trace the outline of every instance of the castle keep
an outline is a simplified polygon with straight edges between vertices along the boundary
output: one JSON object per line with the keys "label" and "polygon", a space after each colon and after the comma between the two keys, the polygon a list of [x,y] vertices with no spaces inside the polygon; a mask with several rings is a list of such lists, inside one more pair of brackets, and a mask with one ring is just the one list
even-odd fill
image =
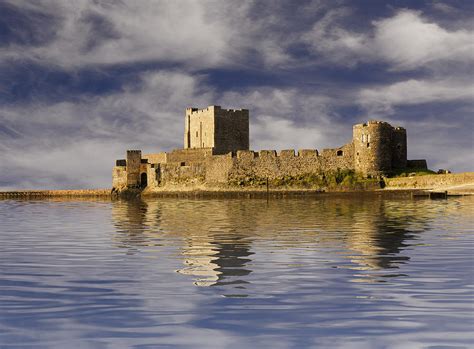
{"label": "castle keep", "polygon": [[286,150],[262,150],[258,152],[249,150],[249,111],[245,109],[237,110],[223,109],[219,106],[210,106],[204,109],[187,108],[185,113],[184,148],[167,152],[142,154],[140,150],[128,150],[126,159],[116,161],[116,165],[113,170],[113,188],[118,191],[134,188],[140,188],[150,191],[174,190],[184,188],[204,189],[233,187],[245,185],[259,185],[264,180],[279,181],[300,176],[322,176],[326,173],[337,171],[352,171],[366,177],[375,177],[388,174],[393,171],[410,167],[426,167],[426,160],[407,160],[407,142],[406,129],[399,127],[394,127],[384,121],[371,121],[353,126],[353,136],[351,142],[338,148],[318,150],[314,149]]}

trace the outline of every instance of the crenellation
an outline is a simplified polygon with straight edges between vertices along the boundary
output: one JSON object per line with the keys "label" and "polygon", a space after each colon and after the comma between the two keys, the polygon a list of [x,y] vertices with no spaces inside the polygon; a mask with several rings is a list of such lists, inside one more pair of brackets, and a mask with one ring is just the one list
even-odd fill
{"label": "crenellation", "polygon": [[401,168],[419,167],[426,168],[426,160],[407,160],[407,133],[404,127],[394,127],[385,121],[371,120],[364,123],[353,125],[353,138],[346,144],[336,148],[326,148],[320,152],[316,149],[295,149],[249,151],[249,109],[224,109],[219,106],[210,106],[202,109],[192,107],[185,110],[184,148],[165,152],[146,154],[142,155],[140,150],[128,150],[126,159],[117,160],[112,175],[114,188],[121,190],[125,188],[146,188],[153,191],[186,186],[205,188],[214,186],[257,185],[271,181],[275,183],[287,183],[290,178],[323,178],[326,173],[341,171],[351,171],[367,177],[384,175]]}
{"label": "crenellation", "polygon": [[288,158],[295,157],[295,151],[294,149],[291,149],[287,150],[281,150],[277,156],[284,158]]}
{"label": "crenellation", "polygon": [[272,158],[276,158],[277,157],[277,153],[276,150],[261,150],[257,153],[259,154],[259,158],[264,159]]}
{"label": "crenellation", "polygon": [[298,152],[298,156],[301,157],[315,157],[319,156],[319,154],[317,150],[315,149],[299,149]]}
{"label": "crenellation", "polygon": [[254,151],[248,150],[240,150],[236,152],[236,155],[237,159],[254,159],[257,155]]}

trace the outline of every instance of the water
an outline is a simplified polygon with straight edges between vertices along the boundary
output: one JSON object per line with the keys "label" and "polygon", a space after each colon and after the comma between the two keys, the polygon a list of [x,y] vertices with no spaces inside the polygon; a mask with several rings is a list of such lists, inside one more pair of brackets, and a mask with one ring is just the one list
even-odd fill
{"label": "water", "polygon": [[474,198],[454,198],[447,200],[385,200],[374,198],[321,198],[306,199],[244,200],[238,199],[218,200],[158,199],[143,201],[96,201],[90,200],[0,201],[0,348],[307,348],[465,348],[474,346],[474,296],[473,218]]}

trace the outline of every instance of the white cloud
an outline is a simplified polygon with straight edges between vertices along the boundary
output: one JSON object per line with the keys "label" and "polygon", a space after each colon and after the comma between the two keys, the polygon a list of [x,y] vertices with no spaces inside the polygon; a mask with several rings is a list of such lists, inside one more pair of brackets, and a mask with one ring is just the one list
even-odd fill
{"label": "white cloud", "polygon": [[4,107],[0,112],[0,119],[5,136],[0,139],[2,169],[7,169],[0,174],[0,182],[14,181],[19,187],[70,187],[76,185],[82,187],[108,187],[110,180],[110,172],[114,159],[123,157],[126,149],[137,148],[146,151],[159,151],[181,146],[182,120],[185,108],[188,104],[192,105],[211,104],[214,93],[199,77],[194,77],[181,72],[159,72],[144,75],[139,86],[133,88],[129,86],[117,93],[100,97],[91,97],[78,100],[51,104],[33,103],[28,105]]}
{"label": "white cloud", "polygon": [[323,58],[326,63],[329,61],[338,64],[350,66],[363,62],[387,62],[394,70],[409,70],[422,67],[428,64],[445,61],[472,62],[474,58],[474,32],[465,29],[461,30],[449,31],[436,23],[425,19],[420,12],[408,10],[401,10],[391,17],[372,22],[371,32],[357,32],[345,29],[344,25],[353,13],[348,8],[341,8],[330,11],[321,19],[316,22],[310,31],[302,35],[302,42],[307,43],[313,51]]}
{"label": "white cloud", "polygon": [[54,19],[58,20],[55,37],[43,45],[29,47],[16,45],[3,48],[0,53],[3,58],[20,59],[25,57],[49,64],[53,63],[68,68],[99,64],[117,64],[155,60],[188,63],[203,67],[224,64],[230,55],[235,57],[239,52],[232,44],[240,40],[233,21],[234,16],[238,18],[245,15],[246,7],[245,3],[226,6],[215,0],[195,1],[178,0],[174,1],[153,1],[149,0],[117,2],[100,2],[88,0],[64,1],[43,0],[32,3],[28,1],[11,1],[13,6],[36,11]]}
{"label": "white cloud", "polygon": [[432,62],[449,60],[458,61],[472,61],[474,57],[474,32],[466,30],[449,31],[441,27],[436,23],[430,22],[421,17],[420,13],[412,11],[405,10],[399,12],[393,17],[374,22],[375,29],[375,33],[372,45],[372,53],[376,58],[380,58],[387,62],[393,64],[396,69],[405,70],[419,67]]}
{"label": "white cloud", "polygon": [[348,17],[352,15],[352,11],[348,8],[339,8],[329,11],[320,19],[316,21],[311,30],[302,35],[301,41],[309,45],[313,52],[317,54],[324,62],[330,61],[335,64],[339,64],[347,66],[354,66],[359,60],[356,56],[367,54],[368,39],[364,33],[357,33],[343,28],[343,21]]}
{"label": "white cloud", "polygon": [[33,60],[41,64],[58,65],[64,69],[73,69],[97,65],[126,64],[137,62],[169,62],[182,64],[192,69],[231,66],[249,63],[250,58],[254,64],[262,62],[270,66],[284,63],[290,60],[290,56],[286,51],[293,38],[287,38],[288,32],[277,34],[280,14],[257,16],[252,12],[255,5],[253,0],[244,0],[237,2],[210,0],[195,1],[191,0],[152,0],[109,2],[101,2],[90,0],[60,1],[56,0],[39,0],[33,3],[25,0],[7,0],[13,6],[24,12],[33,10],[36,17],[40,13],[51,21],[37,24],[33,31],[40,31],[45,26],[54,26],[54,36],[38,45],[14,44],[0,48],[0,61],[10,61]]}
{"label": "white cloud", "polygon": [[435,102],[439,103],[459,100],[472,101],[474,94],[474,83],[451,79],[441,80],[419,80],[411,79],[392,84],[381,86],[377,86],[370,88],[365,88],[360,91],[358,97],[359,102],[363,107],[371,112],[386,113],[393,113],[395,106],[411,105]]}
{"label": "white cloud", "polygon": [[311,95],[297,89],[264,88],[243,92],[227,92],[220,94],[208,85],[204,78],[175,71],[142,75],[142,82],[138,87],[134,85],[126,86],[123,91],[109,95],[53,104],[35,103],[27,106],[5,107],[0,114],[6,137],[0,140],[2,151],[0,159],[5,169],[0,177],[0,182],[11,183],[18,187],[29,188],[47,187],[52,188],[91,187],[107,187],[110,183],[110,173],[114,159],[123,157],[126,149],[141,149],[145,152],[167,151],[182,146],[183,112],[186,106],[204,107],[216,103],[228,108],[238,108],[245,107],[251,109],[251,148],[256,149],[322,148],[342,145],[351,140],[351,126],[332,117],[333,102],[330,97]]}
{"label": "white cloud", "polygon": [[350,141],[352,129],[347,123],[342,121],[334,110],[339,106],[340,101],[327,95],[314,94],[294,88],[261,88],[250,91],[240,92],[227,92],[219,99],[222,105],[234,107],[244,107],[250,109],[251,113],[250,129],[251,147],[256,150],[261,149],[293,149],[314,148],[321,149],[327,147],[337,147]]}

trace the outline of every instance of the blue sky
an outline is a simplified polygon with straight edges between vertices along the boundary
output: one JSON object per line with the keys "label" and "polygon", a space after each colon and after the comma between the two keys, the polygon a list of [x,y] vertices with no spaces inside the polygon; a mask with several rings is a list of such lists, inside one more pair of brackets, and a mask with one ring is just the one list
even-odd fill
{"label": "blue sky", "polygon": [[113,0],[0,0],[0,188],[81,188],[110,186],[111,169],[116,158],[123,158],[126,149],[137,148],[149,153],[181,147],[185,108],[216,104],[224,107],[251,109],[251,149],[327,148],[339,146],[351,140],[352,124],[370,119],[380,119],[408,128],[409,158],[427,158],[430,169],[448,168],[454,171],[472,171],[474,162],[473,135],[473,115],[474,1],[411,1],[277,0],[271,1]]}

